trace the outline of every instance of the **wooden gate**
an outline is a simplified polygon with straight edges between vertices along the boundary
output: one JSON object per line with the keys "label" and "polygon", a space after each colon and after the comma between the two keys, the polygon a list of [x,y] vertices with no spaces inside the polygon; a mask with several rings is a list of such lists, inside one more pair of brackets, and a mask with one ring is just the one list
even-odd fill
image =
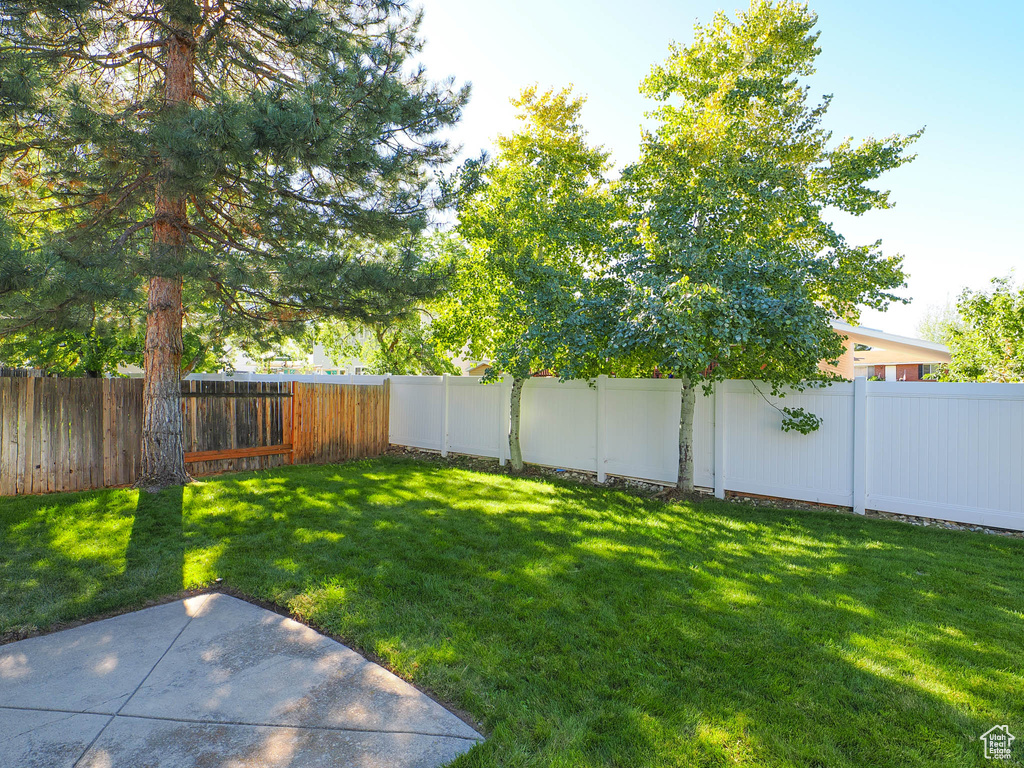
{"label": "wooden gate", "polygon": [[227,471],[264,469],[290,462],[292,447],[292,382],[182,381],[182,392],[184,457],[190,473],[196,475]]}

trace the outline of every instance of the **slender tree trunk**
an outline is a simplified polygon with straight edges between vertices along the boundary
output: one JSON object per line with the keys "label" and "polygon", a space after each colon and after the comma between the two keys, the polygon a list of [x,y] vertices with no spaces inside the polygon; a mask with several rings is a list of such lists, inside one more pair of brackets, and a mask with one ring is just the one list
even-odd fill
{"label": "slender tree trunk", "polygon": [[694,494],[693,430],[695,405],[695,390],[691,381],[687,378],[682,378],[681,405],[679,424],[679,447],[678,490],[686,494]]}
{"label": "slender tree trunk", "polygon": [[[187,210],[185,198],[173,190],[170,164],[165,161],[162,174],[156,186],[152,248],[154,274],[149,279],[144,367],[145,371],[142,441],[142,475],[137,484],[151,490],[184,483],[190,480],[184,466],[181,412],[180,377],[182,352],[182,279],[176,272],[186,241]],[[167,43],[163,109],[169,111],[181,110],[192,101],[194,93],[194,39],[187,25],[177,24],[172,19],[169,25],[175,32],[170,33]]]}
{"label": "slender tree trunk", "polygon": [[521,471],[524,465],[520,441],[520,426],[522,391],[526,378],[514,378],[513,380],[510,403],[510,429],[509,438],[510,460],[513,470],[517,472]]}

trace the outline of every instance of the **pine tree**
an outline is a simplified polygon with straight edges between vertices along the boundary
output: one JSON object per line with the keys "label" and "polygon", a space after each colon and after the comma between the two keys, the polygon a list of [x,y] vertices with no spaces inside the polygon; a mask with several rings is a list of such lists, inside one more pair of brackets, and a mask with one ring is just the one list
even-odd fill
{"label": "pine tree", "polygon": [[146,301],[143,487],[160,487],[185,481],[179,401],[184,297],[218,306],[225,323],[286,329],[321,315],[361,320],[383,303],[416,300],[437,286],[416,276],[414,249],[399,247],[427,223],[429,169],[448,160],[448,146],[434,135],[457,120],[468,93],[447,82],[433,83],[410,61],[419,49],[419,17],[401,0],[350,1],[222,0],[48,0],[42,4],[14,1],[5,5],[0,68],[0,187],[9,217],[0,236],[0,327],[33,324],[53,327],[96,303]]}

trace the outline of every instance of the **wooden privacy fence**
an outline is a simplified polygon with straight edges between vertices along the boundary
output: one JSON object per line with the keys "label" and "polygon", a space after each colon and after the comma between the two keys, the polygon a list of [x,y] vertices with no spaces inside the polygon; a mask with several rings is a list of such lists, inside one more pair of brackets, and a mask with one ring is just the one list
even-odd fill
{"label": "wooden privacy fence", "polygon": [[[272,467],[288,463],[323,463],[383,454],[388,442],[389,385],[308,384],[293,382],[249,382],[183,381],[183,438],[189,472],[195,475]],[[133,484],[141,472],[142,381],[138,379],[76,379],[0,377],[0,495],[69,491]]]}
{"label": "wooden privacy fence", "polygon": [[389,430],[389,399],[390,383],[386,381],[381,385],[342,385],[295,382],[291,384],[294,394],[293,463],[326,463],[382,454],[387,450]]}
{"label": "wooden privacy fence", "polygon": [[35,369],[13,368],[7,367],[0,365],[0,377],[42,377],[44,373],[43,369]]}

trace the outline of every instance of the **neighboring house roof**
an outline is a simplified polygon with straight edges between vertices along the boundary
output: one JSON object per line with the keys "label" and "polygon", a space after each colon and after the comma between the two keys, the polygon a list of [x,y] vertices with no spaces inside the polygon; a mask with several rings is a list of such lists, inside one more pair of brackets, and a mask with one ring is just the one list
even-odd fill
{"label": "neighboring house roof", "polygon": [[862,344],[872,348],[868,350],[854,352],[853,364],[857,366],[868,365],[919,364],[949,363],[951,359],[948,346],[920,339],[892,334],[875,329],[852,325],[839,321],[833,321],[832,326],[837,332],[846,337],[848,344]]}
{"label": "neighboring house roof", "polygon": [[486,362],[480,362],[480,363],[464,368],[464,374],[471,376],[482,376],[486,373],[488,369],[492,367],[490,363]]}

